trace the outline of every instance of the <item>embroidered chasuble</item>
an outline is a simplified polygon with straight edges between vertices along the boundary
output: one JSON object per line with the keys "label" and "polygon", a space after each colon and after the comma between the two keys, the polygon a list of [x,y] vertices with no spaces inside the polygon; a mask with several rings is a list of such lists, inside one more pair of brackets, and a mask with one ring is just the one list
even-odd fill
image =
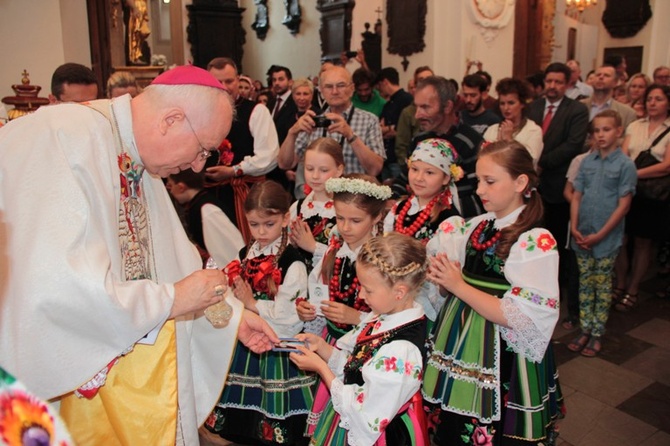
{"label": "embroidered chasuble", "polygon": [[[98,388],[93,397],[89,399],[73,394],[63,398],[60,412],[78,445],[126,445],[137,444],[138,439],[144,439],[145,444],[174,445],[176,441],[178,411],[177,392],[177,367],[175,329],[173,320],[168,320],[160,329],[154,342],[156,333],[152,332],[117,358],[107,374],[106,383]],[[146,210],[142,186],[144,167],[137,163],[121,146],[118,155],[119,181],[121,191],[118,216],[119,236],[119,246],[122,258],[124,280],[155,280],[156,276],[149,219]],[[146,411],[147,417],[128,417],[127,414],[139,410]],[[120,147],[121,141],[116,128],[114,132]],[[116,124],[112,116],[112,125]]]}
{"label": "embroidered chasuble", "polygon": [[144,171],[134,137],[131,99],[128,95],[113,99],[94,101],[88,104],[66,103],[45,107],[0,129],[0,237],[4,249],[0,258],[0,364],[20,380],[38,397],[61,404],[61,413],[76,445],[198,445],[198,429],[211,411],[223,389],[244,307],[229,291],[225,300],[234,310],[227,328],[214,328],[202,314],[189,314],[166,322],[175,297],[174,283],[203,267],[199,254],[185,233],[161,178]]}

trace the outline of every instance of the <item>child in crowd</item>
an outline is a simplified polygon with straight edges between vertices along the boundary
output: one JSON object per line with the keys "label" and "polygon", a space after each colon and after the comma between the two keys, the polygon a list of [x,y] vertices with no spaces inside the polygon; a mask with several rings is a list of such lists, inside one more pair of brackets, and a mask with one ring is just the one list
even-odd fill
{"label": "child in crowd", "polygon": [[[413,194],[408,198],[401,201],[394,205],[384,220],[384,229],[385,233],[393,231],[408,235],[420,240],[425,244],[432,238],[441,222],[452,216],[459,216],[459,202],[455,182],[463,177],[463,170],[457,165],[458,157],[457,152],[448,141],[437,138],[431,138],[420,142],[412,153],[408,163],[408,177],[409,185]],[[429,328],[436,317],[443,300],[431,302],[426,299],[428,293],[420,293],[417,301],[423,305],[425,313],[429,320]]]}
{"label": "child in crowd", "polygon": [[205,180],[204,173],[188,169],[169,176],[166,182],[166,188],[171,195],[183,208],[183,218],[189,238],[195,243],[205,263],[211,255],[217,265],[223,266],[236,259],[240,249],[245,245],[242,236],[237,228],[226,215],[218,198],[211,189],[205,188]]}
{"label": "child in crowd", "polygon": [[[326,254],[315,266],[309,276],[310,302],[302,301],[298,303],[298,313],[302,321],[313,321],[320,317],[326,324],[321,333],[328,343],[333,343],[359,323],[370,310],[364,300],[358,298],[360,288],[355,269],[357,255],[365,242],[377,234],[381,233],[381,222],[386,200],[391,197],[390,187],[380,185],[374,177],[358,174],[353,174],[344,178],[331,178],[326,183],[326,190],[333,195],[337,226],[332,236]],[[327,387],[321,385],[316,393],[314,406],[309,418],[308,432],[311,432],[328,399]]]}
{"label": "child in crowd", "polygon": [[302,334],[297,336],[306,342],[308,348],[299,347],[300,353],[291,353],[291,360],[304,370],[316,371],[330,390],[331,398],[317,425],[310,444],[339,446],[350,445],[428,445],[420,391],[424,357],[426,322],[422,307],[413,301],[425,278],[426,254],[424,246],[418,241],[405,235],[392,233],[368,240],[359,252],[356,269],[361,288],[360,296],[372,310],[355,329],[342,336],[334,347],[320,337],[313,334]]}
{"label": "child in crowd", "polygon": [[[568,267],[569,275],[567,291],[567,302],[563,302],[563,306],[567,304],[567,314],[561,322],[562,327],[568,330],[573,330],[579,326],[579,271],[574,249],[566,249],[568,260]],[[571,203],[574,196],[574,182],[576,178],[583,160],[591,151],[593,142],[592,127],[589,127],[589,132],[587,136],[587,144],[590,150],[574,157],[569,166],[566,176],[566,182],[563,193],[564,197],[568,203]],[[568,237],[566,248],[570,248],[570,237]]]}
{"label": "child in crowd", "polygon": [[[300,444],[306,442],[303,436],[307,415],[312,404],[312,387],[316,381],[314,376],[303,372],[290,362],[288,353],[271,351],[260,355],[254,353],[238,342],[225,386],[219,402],[205,424],[208,430],[234,442],[246,443],[259,441],[271,443]],[[251,244],[240,252],[239,260],[225,267],[235,296],[244,303],[246,309],[259,314],[275,331],[279,337],[293,337],[301,331],[303,325],[296,312],[295,300],[307,296],[307,271],[299,253],[288,241],[290,196],[278,183],[267,181],[253,186],[246,199],[244,208],[252,237]]]}
{"label": "child in crowd", "polygon": [[419,143],[408,161],[408,175],[409,185],[413,194],[408,198],[400,201],[393,207],[384,220],[384,229],[385,233],[393,231],[408,235],[420,240],[425,244],[429,241],[442,221],[452,216],[459,215],[458,208],[458,197],[455,184],[463,175],[463,171],[458,165],[458,155],[452,145],[446,140],[435,138],[430,138]]}
{"label": "child in crowd", "polygon": [[602,348],[601,340],[609,314],[612,295],[612,278],[615,261],[624,236],[624,218],[630,207],[637,180],[636,168],[632,160],[624,154],[617,143],[623,132],[621,116],[615,110],[606,110],[597,114],[591,122],[595,148],[582,162],[574,184],[574,192],[571,204],[571,221],[572,247],[576,253],[579,269],[579,315],[581,334],[568,345],[569,349],[588,357],[596,356]]}
{"label": "child in crowd", "polygon": [[325,253],[332,228],[335,226],[335,210],[333,205],[332,194],[328,193],[325,188],[326,181],[330,178],[337,178],[341,176],[344,170],[344,160],[341,147],[333,138],[319,138],[310,144],[307,148],[304,155],[304,169],[306,182],[311,191],[304,199],[300,199],[293,203],[290,210],[291,220],[290,239],[293,244],[300,248],[308,266],[308,273],[312,268],[312,258],[320,259]]}
{"label": "child in crowd", "polygon": [[452,445],[491,444],[535,444],[556,434],[550,431],[553,418],[559,414],[560,394],[550,341],[559,313],[558,256],[555,240],[549,232],[539,226],[543,213],[542,201],[536,190],[538,179],[530,153],[518,142],[498,141],[481,148],[475,171],[479,181],[477,192],[487,212],[468,221],[454,216],[441,224],[438,232],[426,247],[431,259],[428,279],[440,287],[439,292],[448,295],[429,338],[429,355],[424,376],[423,392],[425,400],[439,406],[439,419],[434,440],[436,444]]}

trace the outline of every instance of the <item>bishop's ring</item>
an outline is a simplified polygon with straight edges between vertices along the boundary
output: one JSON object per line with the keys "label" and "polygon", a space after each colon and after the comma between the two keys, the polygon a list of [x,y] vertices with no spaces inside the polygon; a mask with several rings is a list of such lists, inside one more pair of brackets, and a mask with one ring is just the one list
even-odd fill
{"label": "bishop's ring", "polygon": [[223,285],[218,285],[214,287],[215,293],[217,296],[221,296],[223,295],[225,290]]}

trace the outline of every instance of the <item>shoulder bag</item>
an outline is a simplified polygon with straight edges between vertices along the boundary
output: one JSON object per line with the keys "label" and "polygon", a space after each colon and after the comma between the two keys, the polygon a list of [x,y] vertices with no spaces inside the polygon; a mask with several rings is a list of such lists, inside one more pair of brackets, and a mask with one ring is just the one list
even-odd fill
{"label": "shoulder bag", "polygon": [[[636,193],[639,198],[656,201],[668,201],[670,198],[670,173],[660,177],[638,179]],[[652,148],[670,131],[670,127],[668,127],[654,140],[649,148],[639,154],[635,160],[636,169],[640,169],[655,165],[660,163],[651,153]]]}

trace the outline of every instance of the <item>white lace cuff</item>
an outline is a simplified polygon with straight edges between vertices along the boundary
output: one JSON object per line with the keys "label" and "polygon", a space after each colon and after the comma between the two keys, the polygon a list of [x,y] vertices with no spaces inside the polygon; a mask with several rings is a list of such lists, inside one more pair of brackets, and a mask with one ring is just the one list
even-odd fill
{"label": "white lace cuff", "polygon": [[516,353],[521,355],[533,362],[540,362],[543,358],[548,345],[548,341],[544,339],[542,332],[536,327],[531,318],[524,314],[516,304],[513,299],[505,297],[501,301],[501,308],[510,328],[501,326],[500,329],[501,336]]}
{"label": "white lace cuff", "polygon": [[340,426],[348,430],[349,426],[348,421],[342,416],[343,408],[344,385],[343,381],[336,377],[331,383],[330,392],[333,406],[334,410],[340,414],[340,420],[341,418]]}

